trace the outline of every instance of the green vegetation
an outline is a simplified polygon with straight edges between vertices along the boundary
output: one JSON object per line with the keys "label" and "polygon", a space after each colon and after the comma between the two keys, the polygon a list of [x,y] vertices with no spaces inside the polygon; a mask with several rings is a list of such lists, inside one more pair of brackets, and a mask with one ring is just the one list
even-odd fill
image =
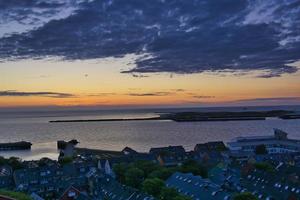
{"label": "green vegetation", "polygon": [[256,169],[268,172],[274,172],[275,168],[274,170],[274,166],[266,162],[258,162],[260,163],[255,163],[254,165]]}
{"label": "green vegetation", "polygon": [[268,153],[268,152],[265,145],[263,144],[261,145],[256,146],[255,150],[255,154],[260,155],[264,155]]}
{"label": "green vegetation", "polygon": [[250,193],[248,192],[244,192],[246,193],[241,193],[234,196],[234,200],[258,200],[257,197],[256,197]]}
{"label": "green vegetation", "polygon": [[207,178],[207,170],[201,165],[194,161],[189,161],[185,162],[182,166],[174,167],[163,167],[159,165],[149,161],[139,161],[132,163],[128,164],[124,163],[117,164],[113,166],[114,171],[119,182],[126,185],[139,189],[159,199],[168,200],[185,200],[189,199],[189,198],[178,193],[175,189],[165,187],[164,181],[171,176],[174,172],[178,171],[184,173],[192,173],[195,175],[200,175]]}
{"label": "green vegetation", "polygon": [[160,193],[161,193],[161,191],[164,187],[165,186],[164,181],[158,178],[148,178],[150,179],[146,179],[142,184],[142,190],[147,193],[157,198],[158,198]]}
{"label": "green vegetation", "polygon": [[1,156],[0,157],[0,166],[3,165],[8,165],[12,167],[14,171],[15,170],[23,168],[22,161],[20,158],[15,157],[11,157],[7,159]]}
{"label": "green vegetation", "polygon": [[188,161],[184,163],[183,164],[179,169],[178,171],[182,172],[183,173],[193,173],[194,175],[198,175],[204,178],[207,178],[208,177],[208,173],[207,169],[195,161],[191,160]]}
{"label": "green vegetation", "polygon": [[1,195],[13,198],[17,200],[31,200],[31,198],[27,195],[23,193],[10,191],[6,190],[0,189],[0,195]]}
{"label": "green vegetation", "polygon": [[133,168],[129,168],[125,173],[125,183],[129,186],[136,188],[139,188],[140,187],[140,183],[144,180],[144,171],[138,168],[134,167]]}

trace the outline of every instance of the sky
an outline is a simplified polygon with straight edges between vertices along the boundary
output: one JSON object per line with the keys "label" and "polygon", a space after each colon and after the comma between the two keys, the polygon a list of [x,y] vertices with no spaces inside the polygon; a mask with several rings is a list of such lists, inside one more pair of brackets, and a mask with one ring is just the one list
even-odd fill
{"label": "sky", "polygon": [[49,0],[0,1],[0,107],[81,106],[100,106],[105,107],[124,106],[209,106],[300,105],[300,0],[295,0],[173,0],[85,0]]}

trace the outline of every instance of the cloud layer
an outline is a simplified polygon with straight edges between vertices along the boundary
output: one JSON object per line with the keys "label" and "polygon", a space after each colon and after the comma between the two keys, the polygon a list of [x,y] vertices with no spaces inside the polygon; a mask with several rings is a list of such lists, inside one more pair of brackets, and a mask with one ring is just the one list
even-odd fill
{"label": "cloud layer", "polygon": [[0,97],[6,97],[10,96],[17,97],[38,96],[42,97],[59,98],[66,98],[75,97],[75,95],[69,93],[65,93],[49,92],[42,91],[36,92],[27,92],[12,90],[8,90],[6,91],[0,91]]}
{"label": "cloud layer", "polygon": [[[27,0],[25,1],[5,1],[0,3],[0,13],[11,13],[7,18],[4,14],[0,14],[0,29],[3,33],[0,39],[0,60],[27,58],[42,58],[50,56],[60,56],[67,60],[103,58],[110,56],[119,57],[130,53],[146,55],[136,60],[136,66],[124,73],[138,73],[161,72],[179,73],[218,72],[254,71],[258,70],[263,72],[260,77],[266,78],[279,76],[285,73],[293,73],[297,71],[296,67],[288,65],[300,59],[300,2],[296,0],[200,0],[147,0],[119,0],[69,1],[58,0],[49,2],[44,0]],[[5,25],[11,27],[5,30]]]}

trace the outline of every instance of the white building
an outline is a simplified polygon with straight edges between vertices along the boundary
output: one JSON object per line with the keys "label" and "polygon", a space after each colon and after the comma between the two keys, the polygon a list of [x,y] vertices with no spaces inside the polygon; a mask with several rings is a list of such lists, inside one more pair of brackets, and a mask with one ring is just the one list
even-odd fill
{"label": "white building", "polygon": [[232,152],[236,151],[243,152],[254,152],[256,148],[256,146],[261,145],[265,145],[267,150],[269,154],[280,153],[300,152],[300,140],[291,139],[287,138],[287,133],[283,131],[278,129],[274,129],[274,135],[266,136],[262,136],[242,137],[238,137],[233,140],[232,141],[227,143],[227,144],[229,148]]}

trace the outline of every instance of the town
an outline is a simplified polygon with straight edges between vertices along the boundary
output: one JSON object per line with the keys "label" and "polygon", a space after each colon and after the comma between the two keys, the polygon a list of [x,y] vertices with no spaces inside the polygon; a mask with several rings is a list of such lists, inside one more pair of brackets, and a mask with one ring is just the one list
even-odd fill
{"label": "town", "polygon": [[238,137],[227,143],[216,141],[196,144],[192,151],[186,151],[183,146],[171,146],[150,148],[149,152],[139,152],[127,146],[121,152],[80,148],[76,147],[78,141],[72,140],[68,142],[58,140],[57,145],[61,152],[57,161],[46,158],[34,161],[23,161],[16,157],[6,158],[0,157],[0,199],[27,199],[40,200],[47,199],[70,200],[75,199],[79,200],[84,199],[90,200],[99,199],[122,200],[150,200],[154,199],[173,200],[223,200],[262,199],[269,200],[273,199],[288,200],[300,199],[300,140],[289,139],[287,133],[278,129],[274,129],[274,135],[251,137]]}

